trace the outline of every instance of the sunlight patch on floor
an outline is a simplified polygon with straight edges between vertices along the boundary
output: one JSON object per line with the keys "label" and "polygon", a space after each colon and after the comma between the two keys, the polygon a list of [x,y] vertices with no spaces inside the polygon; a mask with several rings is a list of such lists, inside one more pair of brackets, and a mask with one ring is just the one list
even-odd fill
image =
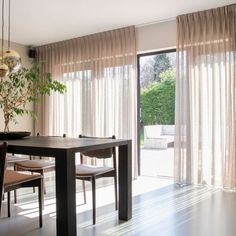
{"label": "sunlight patch on floor", "polygon": [[[134,180],[133,179],[132,186],[133,196],[135,196],[152,191],[156,189],[164,187],[169,185],[173,183],[173,181],[165,179],[161,179],[150,177],[141,176]],[[113,184],[108,186],[99,188],[96,189],[97,201],[97,207],[100,207],[114,203],[114,188]],[[15,204],[21,209],[18,214],[29,218],[33,218],[38,217],[38,202],[36,198],[34,201],[30,201],[23,203]],[[86,191],[87,201],[84,205],[83,192],[76,193],[76,214],[87,211],[92,209],[92,195],[91,191]],[[56,217],[56,206],[55,202],[56,202],[54,197],[47,197],[47,194],[45,197],[45,203],[44,201],[45,206],[43,211],[43,215],[48,215],[54,218]]]}

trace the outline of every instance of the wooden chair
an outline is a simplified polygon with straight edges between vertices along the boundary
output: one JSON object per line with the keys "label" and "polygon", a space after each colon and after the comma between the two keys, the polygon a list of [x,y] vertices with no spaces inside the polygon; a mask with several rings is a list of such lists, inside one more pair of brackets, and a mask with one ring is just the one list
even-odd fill
{"label": "wooden chair", "polygon": [[[6,161],[7,167],[10,167],[15,166],[13,165],[17,162],[25,161],[29,160],[29,157],[24,155],[25,156],[14,155],[16,154],[7,153],[6,156]],[[4,194],[3,196],[3,201],[4,199]],[[16,204],[16,201],[15,202]]]}
{"label": "wooden chair", "polygon": [[[114,179],[115,195],[115,207],[116,211],[118,209],[117,190],[117,172],[116,155],[116,151],[115,147],[113,148],[109,148],[93,151],[84,152],[80,153],[81,163],[80,165],[76,165],[76,179],[79,179],[83,181],[83,189],[84,187],[85,188],[84,181],[90,181],[92,184],[92,195],[93,215],[93,224],[97,223],[96,222],[96,179],[103,177],[113,177]],[[84,164],[84,156],[97,158],[98,159],[103,159],[112,158],[113,166],[114,167],[101,167],[89,165]],[[79,135],[79,138],[95,139],[99,137],[91,137],[87,136]],[[114,136],[107,138],[103,138],[106,139],[115,139],[115,136]],[[86,198],[85,189],[84,189],[84,193],[85,201],[86,203]]]}
{"label": "wooden chair", "polygon": [[[28,160],[17,162],[14,165],[14,170],[19,171],[29,171],[33,173],[39,173],[41,174],[43,178],[44,194],[46,194],[46,190],[44,178],[44,173],[47,172],[54,171],[55,169],[55,162],[53,161],[45,160],[44,161],[40,155],[39,159],[32,159],[32,157]],[[17,195],[15,190],[15,204],[17,201]],[[65,133],[64,135],[63,133],[63,137],[66,137]],[[39,136],[39,134],[36,135]]]}
{"label": "wooden chair", "polygon": [[43,205],[42,176],[38,174],[37,175],[25,174],[20,173],[16,171],[6,169],[6,159],[7,143],[4,143],[0,145],[0,216],[1,214],[2,203],[3,193],[7,193],[8,216],[9,218],[10,216],[10,192],[19,188],[28,187],[38,187],[39,212],[39,226],[42,227],[42,213]]}
{"label": "wooden chair", "polygon": [[6,159],[8,166],[12,166],[13,164],[13,167],[15,163],[18,162],[25,161],[29,160],[29,156],[21,156],[13,154],[8,154],[7,152],[6,157]]}

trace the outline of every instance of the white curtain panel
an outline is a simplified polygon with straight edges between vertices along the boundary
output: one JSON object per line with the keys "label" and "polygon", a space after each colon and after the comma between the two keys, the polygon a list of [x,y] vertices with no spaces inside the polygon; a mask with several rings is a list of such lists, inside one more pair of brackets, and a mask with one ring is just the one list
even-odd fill
{"label": "white curtain panel", "polygon": [[44,70],[52,73],[53,78],[65,84],[68,90],[64,96],[54,92],[50,97],[41,98],[43,101],[37,107],[38,120],[35,128],[36,132],[48,135],[61,135],[65,133],[70,137],[78,137],[79,134],[104,137],[112,136],[114,134],[117,138],[132,139],[133,153],[133,175],[137,176],[137,90],[136,67],[136,53],[135,30],[134,26],[96,34],[57,43],[44,46],[37,48],[37,57],[38,61],[47,61]]}
{"label": "white curtain panel", "polygon": [[200,12],[184,15],[177,17],[177,70],[176,93],[176,125],[175,148],[175,182],[179,184],[195,184],[200,185],[205,184],[211,186],[218,186],[231,189],[236,188],[236,82],[236,4],[232,5]]}

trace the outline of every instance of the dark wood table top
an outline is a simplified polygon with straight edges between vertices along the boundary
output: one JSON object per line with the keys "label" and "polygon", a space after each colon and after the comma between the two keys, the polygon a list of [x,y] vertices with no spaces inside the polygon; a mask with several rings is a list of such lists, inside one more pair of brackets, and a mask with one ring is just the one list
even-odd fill
{"label": "dark wood table top", "polygon": [[42,136],[32,136],[21,139],[15,140],[6,140],[8,143],[8,152],[23,153],[27,150],[31,149],[31,151],[35,150],[38,154],[38,151],[50,152],[48,155],[51,155],[51,150],[52,151],[69,150],[75,152],[87,151],[91,150],[107,148],[118,146],[126,145],[129,140],[113,139],[93,139],[85,138],[87,139],[79,138],[73,138]]}

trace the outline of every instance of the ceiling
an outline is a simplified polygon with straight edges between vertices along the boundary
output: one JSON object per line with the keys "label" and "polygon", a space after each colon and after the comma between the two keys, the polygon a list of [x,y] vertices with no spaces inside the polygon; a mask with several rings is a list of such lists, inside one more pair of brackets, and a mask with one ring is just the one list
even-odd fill
{"label": "ceiling", "polygon": [[[36,46],[95,33],[132,25],[142,26],[141,25],[160,21],[174,19],[177,15],[221,6],[236,3],[236,0],[13,0],[11,3],[11,41],[26,45]],[[7,6],[9,0],[5,0]],[[4,14],[7,15],[7,8]],[[7,22],[4,23],[7,27]]]}

